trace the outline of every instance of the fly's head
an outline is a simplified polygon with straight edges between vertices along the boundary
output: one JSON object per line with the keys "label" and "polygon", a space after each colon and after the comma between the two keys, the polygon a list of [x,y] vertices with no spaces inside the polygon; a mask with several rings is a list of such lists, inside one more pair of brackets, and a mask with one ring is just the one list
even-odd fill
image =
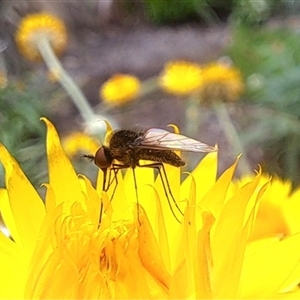
{"label": "fly's head", "polygon": [[112,163],[113,159],[111,155],[109,147],[103,146],[99,148],[95,154],[94,158],[94,162],[101,170],[106,169],[110,167]]}

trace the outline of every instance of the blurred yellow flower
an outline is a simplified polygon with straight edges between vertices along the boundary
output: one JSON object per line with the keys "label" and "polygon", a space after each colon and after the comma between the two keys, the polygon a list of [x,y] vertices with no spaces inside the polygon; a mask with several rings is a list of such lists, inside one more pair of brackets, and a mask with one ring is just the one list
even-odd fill
{"label": "blurred yellow flower", "polygon": [[[268,187],[261,199],[258,205],[258,210],[253,230],[251,234],[251,240],[255,240],[270,237],[272,236],[283,237],[300,232],[299,211],[300,213],[300,189],[292,191],[292,183],[289,181],[285,181],[275,176],[270,182],[270,177],[265,174],[265,175],[260,178],[259,186],[263,186],[267,182],[269,182]],[[237,183],[242,186],[245,182],[249,181],[249,177],[244,177]]]}
{"label": "blurred yellow flower", "polygon": [[94,138],[82,132],[73,132],[65,138],[64,137],[63,143],[63,147],[69,157],[72,157],[81,152],[86,153],[95,153],[100,146],[100,143]]}
{"label": "blurred yellow flower", "polygon": [[224,63],[212,63],[203,67],[203,87],[201,93],[202,99],[205,101],[212,101],[216,100],[229,101],[237,101],[243,92],[244,90],[244,83],[241,74],[239,70],[231,66],[229,66]]}
{"label": "blurred yellow flower", "polygon": [[33,61],[38,61],[41,59],[39,47],[38,43],[43,39],[45,39],[49,41],[53,49],[57,55],[61,54],[67,46],[67,31],[65,25],[62,20],[57,17],[47,13],[37,13],[35,14],[31,14],[23,18],[20,23],[15,37],[16,43],[21,54],[27,59]]}
{"label": "blurred yellow flower", "polygon": [[101,86],[100,91],[100,96],[103,100],[105,102],[111,105],[120,105],[129,102],[138,96],[141,88],[141,84],[138,78],[134,76],[125,74],[116,74],[108,80]]}
{"label": "blurred yellow flower", "polygon": [[202,69],[198,64],[180,60],[178,61],[171,61],[165,64],[164,68],[158,79],[159,84],[164,91],[168,93],[181,96],[190,94],[200,89],[202,85]]}
{"label": "blurred yellow flower", "polygon": [[[259,298],[268,299],[281,298],[296,299],[300,297],[299,284],[300,234],[278,238],[272,236],[252,242],[248,241],[254,224],[258,204],[264,195],[268,184],[261,184],[261,170],[255,176],[239,185],[234,185],[232,181],[237,162],[230,167],[217,180],[217,152],[209,153],[180,186],[180,169],[166,166],[168,176],[172,191],[184,211],[183,224],[177,223],[168,206],[160,179],[155,180],[152,169],[136,168],[140,203],[138,220],[132,170],[128,170],[123,177],[120,172],[118,179],[119,183],[112,202],[108,201],[110,193],[102,192],[102,174],[100,170],[96,190],[87,177],[77,176],[62,148],[55,128],[48,120],[44,119],[48,129],[47,138],[47,148],[49,179],[44,203],[11,155],[4,146],[0,146],[0,159],[4,166],[6,189],[0,190],[0,208],[5,223],[13,239],[7,237],[0,233],[0,298],[37,299],[210,299],[248,299]],[[106,206],[100,227],[98,223],[101,199]]]}

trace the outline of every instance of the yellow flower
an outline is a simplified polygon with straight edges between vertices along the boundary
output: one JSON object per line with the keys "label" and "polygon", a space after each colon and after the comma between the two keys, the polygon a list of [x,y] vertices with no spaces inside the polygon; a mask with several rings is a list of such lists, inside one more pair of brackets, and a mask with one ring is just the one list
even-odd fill
{"label": "yellow flower", "polygon": [[[265,238],[272,236],[284,237],[290,235],[300,232],[299,211],[300,213],[300,188],[292,192],[292,183],[289,181],[284,181],[276,176],[270,181],[270,177],[265,174],[260,180],[260,187],[269,181],[268,187],[266,191],[259,202],[257,215],[253,230],[251,234],[251,240],[255,240]],[[250,179],[247,176],[239,181],[239,185],[243,184]]]}
{"label": "yellow flower", "polygon": [[86,134],[82,132],[73,132],[73,133],[66,137],[63,141],[63,147],[69,157],[73,157],[75,155],[80,152],[87,153],[95,153],[100,146],[100,144],[97,140]]}
{"label": "yellow flower", "polygon": [[15,39],[20,52],[23,56],[29,60],[34,61],[39,61],[41,58],[40,53],[38,48],[38,44],[39,40],[43,39],[47,39],[50,43],[53,49],[57,55],[61,54],[66,47],[67,43],[67,33],[66,28],[63,22],[57,17],[47,13],[37,13],[35,14],[31,14],[22,19],[20,24],[16,33]]}
{"label": "yellow flower", "polygon": [[67,73],[62,66],[57,56],[64,50],[67,44],[67,31],[63,22],[58,18],[47,13],[36,13],[28,16],[22,19],[15,36],[16,43],[23,56],[32,61],[43,59],[48,69],[49,73],[48,75],[50,80],[59,82],[68,94],[78,109],[82,117],[87,124],[93,123],[97,119],[98,119],[86,98],[82,92],[73,80]]}
{"label": "yellow flower", "polygon": [[237,101],[243,92],[244,90],[244,83],[241,74],[238,69],[228,66],[223,63],[211,63],[203,68],[203,80],[202,97],[204,101],[220,100],[227,101]]}
{"label": "yellow flower", "polygon": [[[119,183],[112,202],[108,201],[112,191],[102,192],[102,174],[100,170],[96,190],[87,177],[77,176],[62,148],[55,128],[48,120],[44,119],[48,129],[47,144],[49,182],[46,186],[45,205],[16,162],[4,147],[0,145],[0,159],[6,171],[6,189],[0,189],[0,208],[5,223],[11,234],[12,240],[0,233],[0,299],[41,299],[208,299],[299,298],[300,293],[298,287],[300,280],[299,260],[300,256],[300,233],[283,238],[271,237],[249,242],[257,210],[257,205],[264,195],[268,184],[261,184],[261,170],[255,177],[235,186],[232,181],[237,161],[217,179],[217,152],[209,153],[186,179],[179,186],[180,169],[166,166],[169,181],[174,195],[185,214],[181,224],[176,221],[169,209],[160,179],[155,180],[152,169],[136,168],[140,206],[137,212],[132,170],[128,170],[124,176],[118,174]],[[98,223],[101,199],[106,207],[100,227]]]}
{"label": "yellow flower", "polygon": [[123,74],[116,74],[108,80],[101,86],[100,91],[100,96],[103,100],[105,102],[111,105],[120,105],[129,102],[138,96],[140,92],[141,86],[139,79],[135,76]]}
{"label": "yellow flower", "polygon": [[181,96],[190,94],[194,92],[199,90],[202,85],[202,69],[198,64],[185,61],[172,61],[167,63],[166,64],[162,72],[159,77],[159,84],[164,91],[168,93]]}

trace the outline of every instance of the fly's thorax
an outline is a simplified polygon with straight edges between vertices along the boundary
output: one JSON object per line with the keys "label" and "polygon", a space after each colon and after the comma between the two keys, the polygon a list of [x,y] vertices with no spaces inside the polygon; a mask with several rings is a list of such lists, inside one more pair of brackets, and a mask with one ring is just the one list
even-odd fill
{"label": "fly's thorax", "polygon": [[136,139],[137,139],[143,136],[143,132],[136,131],[130,130],[117,130],[119,131],[115,131],[112,136],[109,144],[109,148],[112,149],[119,148],[123,148],[130,147],[135,144]]}
{"label": "fly's thorax", "polygon": [[137,149],[133,146],[136,139],[143,135],[143,133],[142,132],[138,132],[131,130],[117,130],[113,135],[110,141],[109,146],[109,150],[112,158],[124,164],[124,165],[133,166],[133,165],[138,159],[137,157],[139,150]]}

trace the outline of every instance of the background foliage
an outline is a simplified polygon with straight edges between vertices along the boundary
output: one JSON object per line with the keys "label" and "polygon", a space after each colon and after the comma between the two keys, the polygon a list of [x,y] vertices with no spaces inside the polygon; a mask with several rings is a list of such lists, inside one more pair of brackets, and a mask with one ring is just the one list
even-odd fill
{"label": "background foliage", "polygon": [[[230,40],[223,54],[229,55],[235,66],[240,69],[247,84],[246,92],[239,102],[227,105],[242,110],[242,114],[237,113],[232,115],[245,148],[260,148],[263,153],[263,164],[266,171],[290,179],[297,185],[300,178],[299,164],[300,152],[299,142],[300,128],[300,68],[299,33],[300,23],[299,18],[300,2],[296,1],[206,0],[167,1],[147,0],[143,1],[112,1],[109,10],[104,9],[100,1],[81,3],[74,1],[62,2],[60,12],[66,16],[65,21],[70,28],[71,40],[81,39],[75,28],[86,26],[84,30],[92,32],[100,29],[104,37],[137,24],[144,28],[155,26],[158,30],[167,26],[198,26],[202,30],[218,26],[230,28]],[[29,72],[34,72],[42,67],[26,64],[13,46],[13,36],[15,28],[21,16],[27,13],[44,9],[52,9],[51,4],[23,4],[9,16],[6,12],[17,3],[1,3],[0,14],[10,21],[2,24],[1,38],[8,40],[11,51],[4,52],[9,82],[8,86],[0,90],[0,139],[17,158],[24,170],[35,184],[40,184],[43,180],[43,170],[46,164],[42,159],[44,151],[44,129],[39,120],[40,116],[55,116],[53,109],[53,92],[58,89],[57,84],[43,79],[45,83],[25,81]],[[82,53],[76,53],[76,48],[72,47],[72,59],[82,60]],[[60,90],[54,95],[67,99]],[[96,11],[102,16],[98,20]],[[18,82],[22,83],[23,88],[18,87]],[[115,108],[120,111],[127,108]],[[64,105],[59,110],[64,111]],[[4,177],[0,172],[0,179]],[[139,74],[145,79],[145,75]],[[120,72],[125,70],[114,70]],[[79,168],[83,167],[81,162]]]}

